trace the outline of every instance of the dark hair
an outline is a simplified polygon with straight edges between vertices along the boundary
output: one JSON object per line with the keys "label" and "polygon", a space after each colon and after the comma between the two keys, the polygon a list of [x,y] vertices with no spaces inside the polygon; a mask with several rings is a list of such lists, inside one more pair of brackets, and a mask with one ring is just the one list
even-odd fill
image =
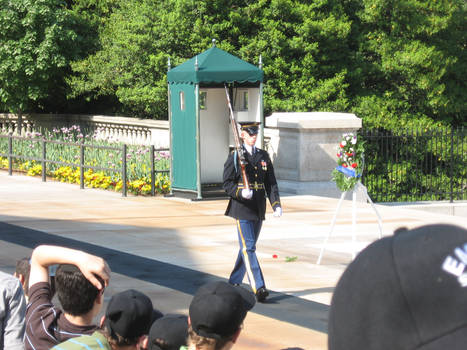
{"label": "dark hair", "polygon": [[170,346],[171,347],[167,340],[160,338],[156,338],[152,340],[150,345],[156,345],[162,350],[170,350]]}
{"label": "dark hair", "polygon": [[100,331],[105,337],[109,343],[110,345],[119,347],[128,346],[134,345],[137,344],[141,336],[136,337],[126,338],[112,331],[105,325]]}
{"label": "dark hair", "polygon": [[[99,293],[99,291],[82,273],[75,265],[64,265],[58,266],[55,276],[56,289],[58,297],[64,311],[74,316],[84,315],[92,309],[95,300]],[[96,276],[103,286],[104,282],[97,276]]]}
{"label": "dark hair", "polygon": [[23,285],[24,293],[27,297],[28,293],[29,284],[30,264],[30,258],[26,257],[23,258],[17,261],[16,266],[15,272],[17,276],[21,275],[24,277],[24,281]]}
{"label": "dark hair", "polygon": [[216,350],[220,350],[228,343],[233,340],[233,335],[219,339],[209,338],[198,335],[192,328],[189,324],[188,331],[188,345],[193,344],[197,346],[195,347],[205,346],[212,347]]}

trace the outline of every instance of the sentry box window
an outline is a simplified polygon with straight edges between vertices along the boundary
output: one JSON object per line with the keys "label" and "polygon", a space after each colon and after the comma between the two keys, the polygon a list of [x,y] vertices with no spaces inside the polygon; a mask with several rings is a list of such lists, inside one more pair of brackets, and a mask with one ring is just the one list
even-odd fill
{"label": "sentry box window", "polygon": [[180,110],[185,110],[185,105],[184,92],[182,91],[181,90],[179,94],[180,104]]}
{"label": "sentry box window", "polygon": [[242,91],[242,110],[247,111],[248,109],[248,91]]}
{"label": "sentry box window", "polygon": [[199,97],[199,106],[200,110],[206,110],[207,108],[207,92],[205,91],[201,91]]}

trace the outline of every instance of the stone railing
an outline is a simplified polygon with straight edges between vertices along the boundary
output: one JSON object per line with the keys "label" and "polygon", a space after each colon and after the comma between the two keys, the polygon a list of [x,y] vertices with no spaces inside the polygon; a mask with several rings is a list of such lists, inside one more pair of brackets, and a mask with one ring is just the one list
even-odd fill
{"label": "stone railing", "polygon": [[[87,133],[92,133],[98,130],[101,137],[109,137],[130,144],[149,145],[153,145],[157,148],[168,148],[170,140],[169,135],[169,125],[168,121],[108,116],[90,115],[75,115],[65,114],[61,115],[53,114],[25,114],[22,118],[22,134],[35,131],[37,132],[46,130],[51,131],[55,128],[70,127],[74,125],[79,125],[82,130]],[[17,134],[18,117],[14,114],[0,114],[0,130],[4,133],[12,132]]]}
{"label": "stone railing", "polygon": [[[362,121],[353,114],[345,113],[317,112],[308,113],[274,113],[266,119],[266,126],[264,130],[265,147],[271,156],[281,192],[335,197],[339,197],[340,193],[335,184],[331,179],[331,173],[336,165],[336,148],[343,133],[356,131],[362,127]],[[98,130],[101,137],[110,137],[130,144],[153,145],[157,148],[168,148],[170,143],[169,125],[168,121],[148,120],[130,118],[107,116],[30,114],[23,116],[23,134],[27,132],[48,130],[75,125],[79,125],[87,134]],[[16,132],[17,115],[9,114],[0,114],[0,130],[4,132]]]}

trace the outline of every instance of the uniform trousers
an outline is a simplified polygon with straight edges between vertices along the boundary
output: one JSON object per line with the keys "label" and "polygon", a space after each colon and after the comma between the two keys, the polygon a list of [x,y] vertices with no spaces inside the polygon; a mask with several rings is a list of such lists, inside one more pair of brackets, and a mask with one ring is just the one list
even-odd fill
{"label": "uniform trousers", "polygon": [[229,279],[229,283],[234,284],[241,284],[246,273],[252,289],[254,293],[260,288],[265,286],[263,275],[256,254],[256,243],[259,237],[262,225],[262,220],[253,221],[251,220],[236,220],[237,226],[239,245],[240,247],[236,262]]}

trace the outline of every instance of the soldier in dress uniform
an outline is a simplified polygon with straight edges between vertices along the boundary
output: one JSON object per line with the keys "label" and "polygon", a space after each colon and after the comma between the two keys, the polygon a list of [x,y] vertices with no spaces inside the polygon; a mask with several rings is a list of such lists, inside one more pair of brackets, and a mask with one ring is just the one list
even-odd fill
{"label": "soldier in dress uniform", "polygon": [[240,247],[237,259],[228,282],[235,285],[241,284],[246,273],[253,291],[258,301],[263,303],[269,294],[266,288],[262,272],[256,254],[256,245],[265,216],[266,206],[266,197],[268,197],[276,217],[280,217],[282,213],[278,187],[270,158],[267,152],[255,147],[260,122],[240,122],[241,134],[246,162],[245,170],[251,189],[244,188],[237,151],[231,153],[224,164],[223,181],[223,187],[230,198],[225,214],[236,219],[239,243]]}

